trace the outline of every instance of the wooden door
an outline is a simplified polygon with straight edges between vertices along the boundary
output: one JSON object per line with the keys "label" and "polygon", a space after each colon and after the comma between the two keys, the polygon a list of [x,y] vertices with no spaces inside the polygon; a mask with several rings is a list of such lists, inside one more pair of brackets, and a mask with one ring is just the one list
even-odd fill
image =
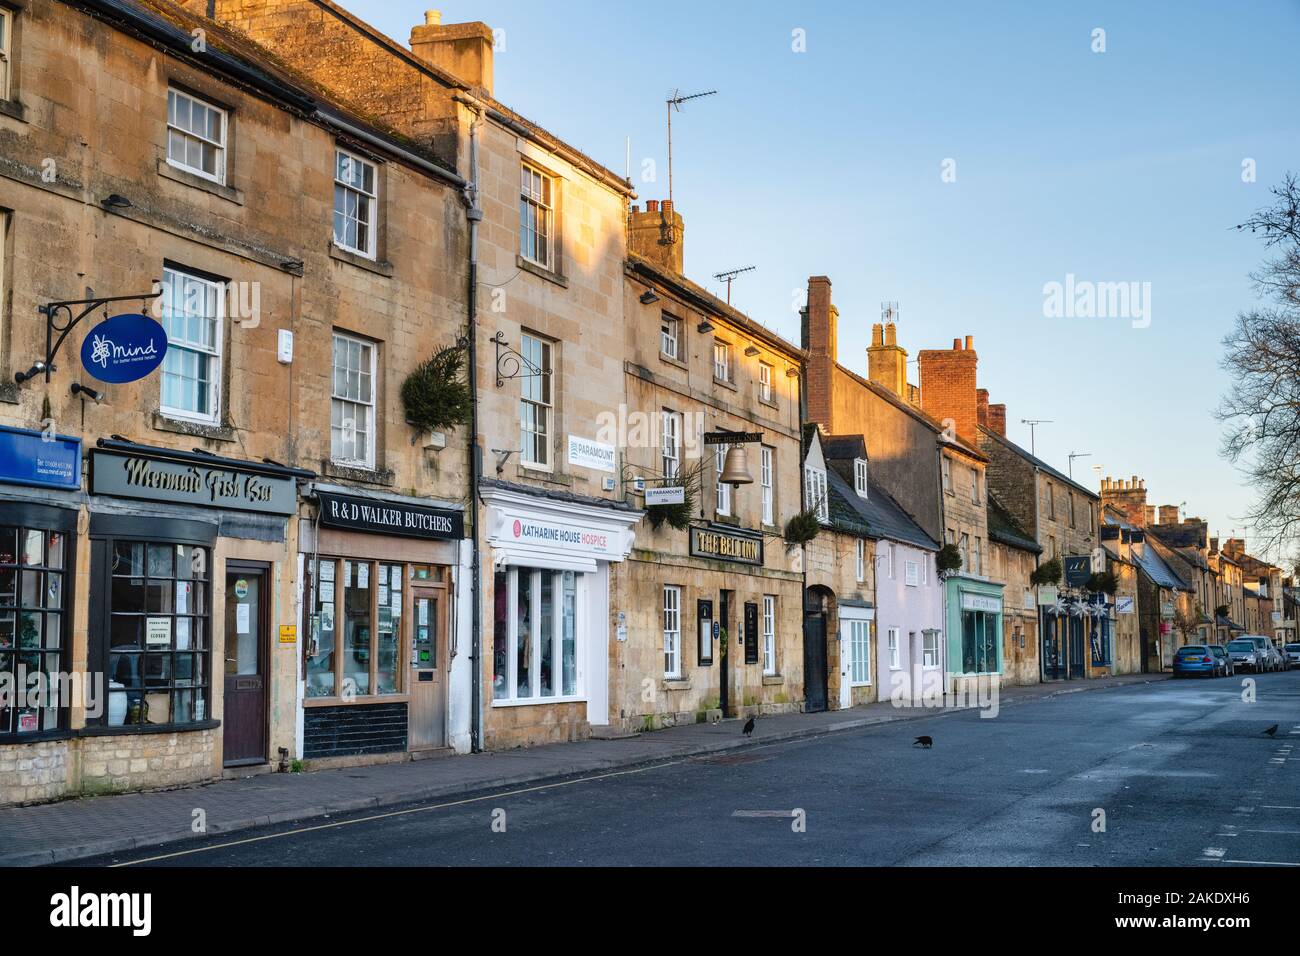
{"label": "wooden door", "polygon": [[406,638],[410,649],[409,718],[409,750],[414,751],[439,749],[447,746],[448,627],[448,594],[446,586],[423,583],[417,580],[411,583],[406,616],[408,622]]}
{"label": "wooden door", "polygon": [[264,763],[267,758],[268,716],[266,667],[267,655],[268,608],[271,597],[268,591],[269,569],[265,566],[227,562],[225,602],[225,677],[223,719],[223,762],[226,767]]}

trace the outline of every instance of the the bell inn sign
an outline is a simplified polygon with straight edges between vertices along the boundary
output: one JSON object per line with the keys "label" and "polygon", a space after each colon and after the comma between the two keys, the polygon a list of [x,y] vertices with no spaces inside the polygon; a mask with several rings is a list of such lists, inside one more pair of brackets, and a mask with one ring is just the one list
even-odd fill
{"label": "the bell inn sign", "polygon": [[763,541],[761,537],[731,532],[710,527],[693,526],[690,530],[690,552],[692,556],[710,558],[756,566],[763,566]]}

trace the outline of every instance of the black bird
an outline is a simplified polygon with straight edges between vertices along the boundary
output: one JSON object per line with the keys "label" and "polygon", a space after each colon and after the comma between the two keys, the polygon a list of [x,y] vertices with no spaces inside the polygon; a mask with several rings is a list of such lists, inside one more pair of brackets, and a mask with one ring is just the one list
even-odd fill
{"label": "black bird", "polygon": [[752,715],[743,726],[743,734],[747,737],[752,735],[755,725],[755,719]]}
{"label": "black bird", "polygon": [[916,737],[913,746],[919,746],[923,748],[928,749],[933,746],[933,737],[926,735]]}
{"label": "black bird", "polygon": [[1265,734],[1274,738],[1279,728],[1279,725],[1275,724],[1264,731]]}

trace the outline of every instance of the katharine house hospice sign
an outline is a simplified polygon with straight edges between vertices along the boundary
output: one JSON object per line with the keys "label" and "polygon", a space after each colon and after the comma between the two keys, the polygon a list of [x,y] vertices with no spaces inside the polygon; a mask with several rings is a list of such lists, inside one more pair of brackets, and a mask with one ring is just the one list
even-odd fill
{"label": "katharine house hospice sign", "polygon": [[414,505],[389,499],[369,499],[318,491],[321,525],[356,531],[428,539],[459,539],[465,536],[463,516],[459,511]]}

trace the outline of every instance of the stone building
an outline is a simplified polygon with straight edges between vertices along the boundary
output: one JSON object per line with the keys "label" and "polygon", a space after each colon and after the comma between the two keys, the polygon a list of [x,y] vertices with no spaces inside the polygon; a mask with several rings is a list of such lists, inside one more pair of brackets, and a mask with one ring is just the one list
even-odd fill
{"label": "stone building", "polygon": [[[617,577],[619,639],[610,645],[610,723],[629,731],[712,718],[797,711],[804,705],[803,553],[783,540],[782,529],[801,508],[799,413],[801,350],[693,283],[683,274],[684,221],[668,202],[650,201],[629,211],[630,254],[624,272],[625,339],[612,354],[622,357],[623,384],[605,392],[626,395],[625,404],[600,420],[598,438],[623,450],[619,487],[650,516],[638,529],[636,545]],[[692,485],[695,510],[668,521],[672,506],[652,506],[650,496],[662,489]],[[743,455],[745,484],[723,482],[724,467]]]}
{"label": "stone building", "polygon": [[1062,586],[1053,592],[1039,589],[1040,664],[1044,681],[1109,675],[1113,662],[1110,613],[1103,596],[1088,591],[1085,584],[1095,571],[1100,571],[1099,496],[1006,438],[1004,412],[996,427],[979,427],[979,447],[988,459],[986,474],[990,490],[1023,529],[1031,529],[1042,551],[1039,564],[1059,560],[1063,567]]}
{"label": "stone building", "polygon": [[988,493],[989,576],[1003,585],[1003,638],[1002,671],[1004,682],[1019,685],[1039,683],[1041,679],[1039,656],[1038,604],[1031,578],[1042,549],[1035,540],[998,501],[994,494]]}
{"label": "stone building", "polygon": [[[438,602],[438,665],[445,668],[452,598],[465,552],[459,540],[465,454],[454,433],[433,453],[407,423],[399,393],[406,376],[439,345],[454,344],[464,325],[466,234],[458,176],[426,152],[221,27],[163,0],[75,3],[34,0],[11,9],[10,81],[0,119],[0,228],[4,233],[0,421],[0,668],[82,678],[94,692],[0,706],[0,802],[27,802],[75,794],[182,784],[274,767],[292,758],[351,760],[362,752],[403,759],[420,747],[444,746],[452,711],[445,696],[417,720],[411,621],[416,593]],[[358,504],[389,517],[428,519],[396,537],[353,515]],[[316,557],[332,565],[332,594],[310,583]],[[56,356],[45,353],[49,314],[68,334]]]}

